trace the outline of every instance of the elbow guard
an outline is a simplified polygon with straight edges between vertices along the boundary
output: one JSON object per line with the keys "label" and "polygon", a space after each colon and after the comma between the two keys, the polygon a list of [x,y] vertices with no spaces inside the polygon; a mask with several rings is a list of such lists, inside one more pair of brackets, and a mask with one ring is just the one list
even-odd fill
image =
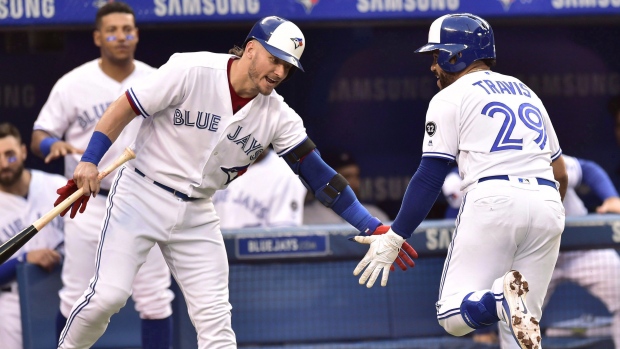
{"label": "elbow guard", "polygon": [[316,150],[316,146],[308,137],[306,140],[282,156],[307,189],[311,191],[320,202],[327,207],[331,207],[339,198],[341,193],[345,190],[348,185],[348,181],[341,175],[337,173],[322,160],[319,154]]}
{"label": "elbow guard", "polygon": [[287,153],[282,156],[284,159],[294,172],[295,174],[300,175],[300,170],[301,160],[309,154],[316,149],[316,146],[310,138],[306,138],[305,140],[296,147],[292,149]]}
{"label": "elbow guard", "polygon": [[[345,190],[349,183],[341,174],[338,173],[332,177],[330,181],[313,192],[317,200],[327,207],[332,207],[339,197],[341,193]],[[300,178],[306,187],[312,190],[301,175]]]}

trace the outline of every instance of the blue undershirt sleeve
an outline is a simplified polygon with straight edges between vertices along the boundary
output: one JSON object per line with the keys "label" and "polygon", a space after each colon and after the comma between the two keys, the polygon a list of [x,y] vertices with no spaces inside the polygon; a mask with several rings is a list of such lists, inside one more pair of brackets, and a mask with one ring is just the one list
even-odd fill
{"label": "blue undershirt sleeve", "polygon": [[[362,232],[373,232],[381,223],[377,218],[373,217],[359,201],[348,184],[345,189],[341,192],[331,208],[335,212],[357,229]],[[336,171],[326,164],[317,151],[312,151],[302,159],[299,168],[299,175],[303,178],[314,193],[325,185],[337,174]]]}
{"label": "blue undershirt sleeve", "polygon": [[17,276],[16,271],[17,265],[21,262],[19,262],[18,258],[13,258],[0,265],[0,286],[11,282],[15,280]]}
{"label": "blue undershirt sleeve", "polygon": [[608,175],[602,167],[596,163],[592,161],[581,159],[577,159],[582,169],[582,182],[592,189],[599,199],[603,200],[603,201],[611,197],[618,197],[618,193]]}
{"label": "blue undershirt sleeve", "polygon": [[442,186],[446,176],[452,168],[452,161],[444,158],[423,157],[417,170],[410,182],[405,193],[401,207],[398,214],[391,227],[393,231],[406,239],[410,237],[413,232],[426,217],[436,200],[441,191]]}

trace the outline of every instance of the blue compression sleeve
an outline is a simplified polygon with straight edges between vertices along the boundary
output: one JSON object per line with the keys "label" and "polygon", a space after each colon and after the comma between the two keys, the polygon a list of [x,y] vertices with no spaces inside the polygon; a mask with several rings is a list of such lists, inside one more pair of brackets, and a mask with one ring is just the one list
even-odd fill
{"label": "blue compression sleeve", "polygon": [[[359,202],[350,186],[347,186],[340,194],[337,200],[331,208],[335,212],[357,229],[362,232],[369,231],[374,231],[381,222],[370,214],[364,206]],[[329,166],[324,161],[316,151],[312,151],[302,159],[299,168],[299,173],[310,187],[314,193],[321,188],[327,183],[336,175],[336,171]]]}
{"label": "blue compression sleeve", "polygon": [[98,165],[102,158],[105,154],[112,144],[112,142],[109,137],[105,134],[99,131],[95,131],[92,135],[86,150],[82,156],[81,161],[88,162]]}
{"label": "blue compression sleeve", "polygon": [[39,146],[40,148],[41,153],[46,157],[48,156],[51,150],[51,146],[55,143],[59,141],[59,139],[54,137],[47,137],[41,141]]}
{"label": "blue compression sleeve", "polygon": [[16,270],[17,266],[20,262],[17,258],[13,258],[0,265],[0,285],[6,284],[15,280],[17,276]]}
{"label": "blue compression sleeve", "polygon": [[452,168],[452,161],[447,159],[439,158],[423,157],[417,170],[410,182],[405,193],[401,207],[398,214],[391,227],[394,232],[408,239],[428,214],[441,191],[442,186],[446,176]]}
{"label": "blue compression sleeve", "polygon": [[592,161],[581,159],[577,159],[582,169],[582,183],[586,184],[592,189],[599,199],[605,200],[611,197],[618,197],[619,195],[607,173],[596,163]]}

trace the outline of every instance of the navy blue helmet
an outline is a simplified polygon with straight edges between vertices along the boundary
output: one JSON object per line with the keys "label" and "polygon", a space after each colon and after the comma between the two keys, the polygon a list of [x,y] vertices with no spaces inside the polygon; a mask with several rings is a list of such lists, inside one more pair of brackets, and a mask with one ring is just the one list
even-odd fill
{"label": "navy blue helmet", "polygon": [[[467,13],[462,14],[453,14],[445,15],[435,20],[431,25],[429,32],[428,43],[415,51],[417,53],[430,53],[436,50],[440,51],[437,62],[441,69],[450,73],[458,73],[475,61],[485,59],[496,59],[494,37],[491,26],[483,19],[475,15]],[[455,63],[449,62],[455,57]]]}
{"label": "navy blue helmet", "polygon": [[291,64],[302,71],[304,71],[302,66],[299,60],[304,50],[306,43],[302,32],[295,24],[285,19],[275,16],[270,16],[261,19],[254,25],[247,37],[244,44],[253,39],[257,40],[270,54],[282,60]]}

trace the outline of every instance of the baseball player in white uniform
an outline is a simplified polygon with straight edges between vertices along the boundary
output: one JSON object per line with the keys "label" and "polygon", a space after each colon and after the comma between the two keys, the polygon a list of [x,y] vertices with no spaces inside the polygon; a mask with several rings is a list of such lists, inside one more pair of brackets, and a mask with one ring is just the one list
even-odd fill
{"label": "baseball player in white uniform", "polygon": [[452,14],[439,17],[430,27],[428,43],[415,52],[433,54],[431,70],[438,78],[439,91],[432,99],[427,110],[422,160],[407,189],[399,214],[386,234],[374,236],[355,236],[356,241],[370,244],[369,251],[353,272],[357,275],[364,270],[359,282],[370,287],[383,269],[382,286],[387,283],[387,266],[391,264],[401,245],[426,216],[441,190],[442,184],[454,160],[458,163],[465,195],[442,275],[437,305],[437,319],[447,332],[456,336],[462,336],[476,329],[499,322],[501,348],[540,348],[541,336],[539,322],[544,297],[557,257],[565,218],[560,191],[565,192],[567,177],[558,140],[548,115],[541,101],[530,88],[516,78],[490,71],[495,62],[495,46],[492,28],[483,18],[470,14]]}
{"label": "baseball player in white uniform", "polygon": [[[569,281],[582,286],[590,293],[602,301],[613,315],[612,334],[616,347],[620,347],[620,299],[616,293],[620,288],[620,257],[614,249],[590,249],[560,252],[552,276],[545,299],[546,304],[559,283]],[[576,192],[578,186],[585,185],[589,187],[603,203],[595,211],[599,213],[620,213],[620,198],[611,180],[607,174],[599,165],[592,161],[563,155],[568,175],[568,186],[563,202],[567,216],[583,216],[588,214],[588,210]],[[456,213],[461,205],[463,196],[461,189],[461,180],[457,171],[451,171],[447,176],[442,188],[444,194],[451,208],[446,214],[446,218],[456,218]]]}
{"label": "baseball player in white uniform", "polygon": [[[97,254],[97,272],[88,289],[74,306],[59,341],[59,348],[89,348],[103,332],[110,318],[125,302],[131,291],[131,284],[139,267],[145,260],[148,251],[157,243],[185,297],[192,322],[196,328],[199,349],[236,348],[235,335],[231,327],[231,306],[229,302],[227,256],[212,199],[213,194],[244,174],[270,143],[314,194],[342,215],[362,233],[371,234],[381,229],[381,222],[363,208],[344,179],[322,161],[313,143],[307,136],[300,116],[287,105],[274,89],[295,70],[304,70],[299,60],[306,44],[303,34],[295,24],[282,18],[271,16],[259,20],[253,27],[241,48],[234,47],[228,55],[207,52],[178,53],[155,72],[131,87],[107,109],[97,125],[86,150],[74,173],[75,183],[88,195],[95,195],[101,190],[96,180],[98,163],[124,127],[138,114],[144,118],[134,146],[137,157],[120,170],[112,185]],[[415,251],[410,248],[409,253],[415,258]]]}
{"label": "baseball player in white uniform", "polygon": [[[4,122],[0,126],[0,245],[10,239],[52,209],[57,196],[54,189],[65,184],[66,178],[36,170],[26,170],[23,165],[27,155],[26,146],[22,143],[20,134],[16,127]],[[23,349],[22,338],[21,314],[16,271],[17,265],[23,262],[33,263],[49,271],[60,263],[63,243],[63,218],[57,216],[16,253],[13,258],[0,265],[0,349]]]}
{"label": "baseball player in white uniform", "polygon": [[[104,6],[98,11],[94,36],[95,42],[101,49],[101,58],[85,63],[63,76],[54,86],[34,125],[32,148],[34,153],[44,157],[47,162],[65,155],[65,175],[70,179],[94,130],[96,123],[110,104],[130,86],[156,70],[133,58],[138,39],[138,34],[132,9],[124,3],[114,2]],[[109,175],[101,183],[101,190],[98,196],[89,201],[89,209],[83,214],[66,221],[66,256],[63,264],[60,312],[57,321],[57,330],[59,335],[74,304],[88,286],[90,279],[98,267],[95,259],[102,221],[105,214],[108,190],[112,187],[113,176]],[[149,349],[170,347],[172,342],[172,311],[171,304],[174,294],[169,288],[171,281],[170,272],[159,249],[151,249],[148,260],[140,270],[131,289],[136,309],[140,313],[143,347]],[[124,130],[117,141],[102,160],[101,165],[106,166],[118,157],[127,146],[131,145],[137,134],[143,118],[134,118]],[[117,268],[123,268],[120,264],[110,263]],[[70,214],[75,217],[75,211]]]}
{"label": "baseball player in white uniform", "polygon": [[303,204],[307,191],[296,175],[290,171],[285,161],[279,158],[271,148],[266,148],[265,150],[243,176],[239,177],[234,183],[223,190],[217,191],[213,197],[214,208],[220,219],[220,229],[233,229],[253,227],[292,227],[302,225],[303,209]]}

